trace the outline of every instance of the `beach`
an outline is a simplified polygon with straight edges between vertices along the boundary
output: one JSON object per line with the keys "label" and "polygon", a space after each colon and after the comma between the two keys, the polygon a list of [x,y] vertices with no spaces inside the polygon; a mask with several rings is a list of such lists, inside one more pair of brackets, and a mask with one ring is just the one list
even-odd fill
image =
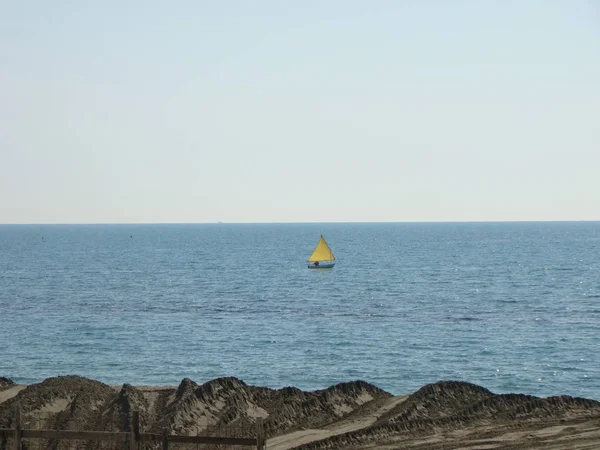
{"label": "beach", "polygon": [[600,402],[571,396],[538,397],[519,394],[495,394],[483,387],[465,382],[445,381],[429,384],[412,393],[393,395],[365,381],[354,381],[337,384],[321,390],[305,391],[292,387],[273,389],[248,385],[235,377],[219,378],[200,384],[186,378],[177,386],[112,386],[80,376],[62,376],[47,379],[40,383],[27,385],[17,384],[6,378],[0,378],[0,428],[10,428],[13,424],[15,407],[19,403],[24,426],[74,430],[107,431],[127,431],[131,412],[139,410],[141,426],[144,432],[159,432],[166,428],[171,434],[224,436],[231,435],[253,435],[257,418],[263,418],[268,450],[302,449],[388,449],[401,448],[422,449],[500,449],[533,448],[556,449],[596,449],[600,438]]}

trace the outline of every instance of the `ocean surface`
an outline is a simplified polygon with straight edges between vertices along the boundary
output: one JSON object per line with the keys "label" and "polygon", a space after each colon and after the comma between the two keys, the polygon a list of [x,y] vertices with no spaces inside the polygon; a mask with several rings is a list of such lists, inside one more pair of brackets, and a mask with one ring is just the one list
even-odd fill
{"label": "ocean surface", "polygon": [[[310,390],[361,378],[395,394],[411,393],[423,385],[440,380],[462,380],[479,384],[497,393],[515,392],[544,396],[567,394],[600,400],[600,222],[556,223],[270,224],[126,225],[0,225],[0,374],[21,383],[33,383],[56,375],[77,374],[112,384],[176,385],[186,376],[199,383],[221,376],[236,376],[248,383],[276,388],[291,385]],[[322,232],[338,259],[333,270],[308,270],[305,262]]]}

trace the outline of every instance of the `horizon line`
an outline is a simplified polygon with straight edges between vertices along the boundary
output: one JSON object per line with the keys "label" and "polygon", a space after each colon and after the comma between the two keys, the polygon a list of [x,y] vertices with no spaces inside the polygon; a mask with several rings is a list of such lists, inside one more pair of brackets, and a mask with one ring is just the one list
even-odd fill
{"label": "horizon line", "polygon": [[427,221],[414,220],[400,221],[326,221],[322,222],[310,221],[294,221],[234,222],[217,221],[197,222],[14,222],[0,223],[0,226],[21,226],[42,225],[46,226],[63,225],[271,225],[275,224],[288,225],[296,225],[303,224],[307,225],[338,224],[457,224],[480,223],[593,223],[600,222],[600,219],[567,220],[564,219],[560,220],[449,220]]}

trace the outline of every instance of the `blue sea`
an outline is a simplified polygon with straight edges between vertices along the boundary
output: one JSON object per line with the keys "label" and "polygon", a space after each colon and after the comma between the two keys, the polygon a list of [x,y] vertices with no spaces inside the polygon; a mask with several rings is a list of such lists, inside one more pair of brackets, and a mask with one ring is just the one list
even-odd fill
{"label": "blue sea", "polygon": [[[251,384],[277,388],[291,385],[308,390],[324,388],[339,382],[363,379],[395,394],[411,393],[423,385],[440,380],[462,380],[479,384],[497,393],[517,392],[543,396],[567,394],[600,400],[600,222],[537,223],[253,224],[111,225],[0,225],[0,374],[21,383],[33,383],[56,375],[77,374],[112,384],[176,385],[186,376],[199,383],[221,376],[236,376]],[[338,258],[334,270],[308,270],[305,262],[322,232]]]}

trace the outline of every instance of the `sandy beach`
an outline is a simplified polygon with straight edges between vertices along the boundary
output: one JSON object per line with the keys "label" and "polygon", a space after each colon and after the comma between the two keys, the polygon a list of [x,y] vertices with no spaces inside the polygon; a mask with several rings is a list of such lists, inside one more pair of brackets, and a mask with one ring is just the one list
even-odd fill
{"label": "sandy beach", "polygon": [[497,395],[482,387],[468,383],[448,381],[427,385],[412,394],[393,395],[363,381],[341,383],[322,390],[305,392],[293,387],[279,389],[251,386],[236,378],[219,378],[200,385],[186,378],[177,386],[112,386],[78,376],[65,376],[46,379],[41,383],[27,386],[16,384],[5,378],[0,378],[0,428],[11,428],[16,404],[20,404],[24,422],[33,427],[44,421],[44,427],[83,430],[120,431],[127,430],[130,411],[139,410],[144,431],[159,431],[166,427],[175,434],[252,435],[255,431],[256,418],[263,417],[268,449],[277,450],[300,449],[518,449],[523,448],[564,449],[597,449],[600,442],[600,401],[564,396],[541,398],[519,394]]}

